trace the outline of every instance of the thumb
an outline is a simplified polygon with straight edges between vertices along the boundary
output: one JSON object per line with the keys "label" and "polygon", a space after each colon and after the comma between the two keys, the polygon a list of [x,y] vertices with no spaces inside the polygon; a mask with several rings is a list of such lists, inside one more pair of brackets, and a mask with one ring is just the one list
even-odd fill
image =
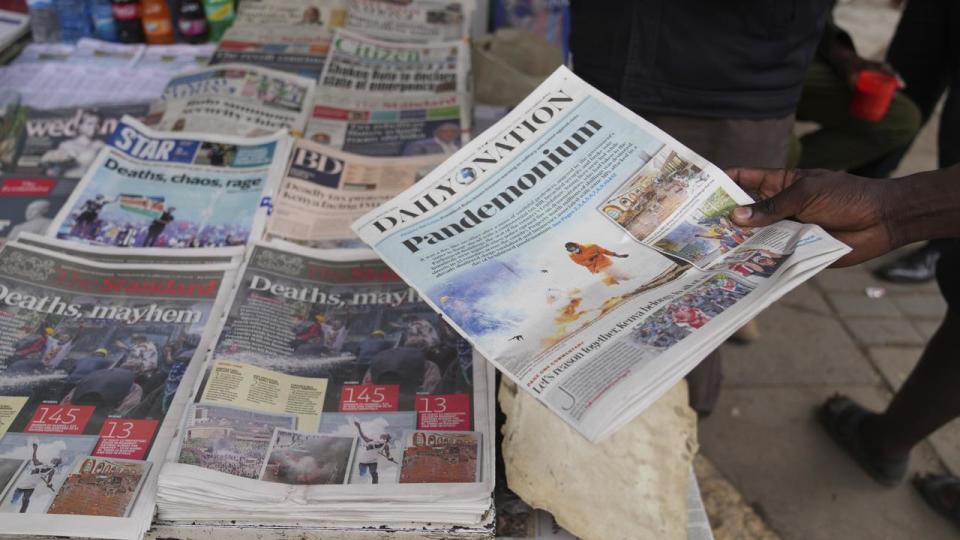
{"label": "thumb", "polygon": [[730,216],[733,222],[739,226],[756,227],[768,225],[787,218],[793,217],[801,211],[805,202],[802,192],[794,185],[773,196],[759,201],[749,205],[741,206],[732,210]]}

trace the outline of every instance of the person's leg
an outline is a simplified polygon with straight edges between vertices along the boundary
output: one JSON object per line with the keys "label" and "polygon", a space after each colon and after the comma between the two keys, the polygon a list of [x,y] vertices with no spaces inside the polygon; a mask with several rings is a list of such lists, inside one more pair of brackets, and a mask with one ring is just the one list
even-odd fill
{"label": "person's leg", "polygon": [[21,503],[21,507],[19,513],[26,513],[27,509],[28,509],[31,497],[35,489],[24,489],[22,493]]}
{"label": "person's leg", "polygon": [[911,142],[920,128],[920,112],[910,99],[901,93],[896,94],[885,116],[878,121],[872,122],[856,118],[849,113],[849,104],[854,94],[848,83],[827,64],[817,60],[811,64],[804,83],[803,93],[797,109],[798,120],[815,122],[820,125],[820,129],[802,136],[800,142],[802,148],[798,168],[823,168],[835,170],[848,170],[868,163]]}
{"label": "person's leg", "polygon": [[372,481],[372,484],[378,484],[378,464],[375,462],[368,465]]}
{"label": "person's leg", "polygon": [[948,422],[960,416],[960,355],[960,313],[950,310],[939,328],[926,347],[920,360],[884,412],[866,419],[860,430],[865,447],[877,456],[885,460],[906,459],[914,446]]}

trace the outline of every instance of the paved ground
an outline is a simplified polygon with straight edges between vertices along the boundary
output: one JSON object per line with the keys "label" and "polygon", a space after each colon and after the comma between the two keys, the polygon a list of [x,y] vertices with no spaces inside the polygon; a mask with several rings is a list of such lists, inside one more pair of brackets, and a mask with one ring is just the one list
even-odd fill
{"label": "paved ground", "polygon": [[[698,463],[698,476],[717,479],[703,490],[718,539],[746,538],[823,539],[935,539],[960,537],[960,532],[928,508],[908,483],[893,489],[879,487],[833,445],[812,416],[816,406],[835,392],[845,393],[881,409],[918,359],[923,343],[937,327],[945,307],[935,285],[907,287],[877,282],[869,273],[869,266],[826,271],[770,308],[759,319],[764,336],[751,346],[725,345],[726,382],[718,410],[700,425],[702,453],[715,467]],[[887,0],[849,0],[839,5],[836,18],[851,31],[863,55],[880,58],[894,28],[898,14],[887,7]],[[911,457],[913,471],[960,471],[960,420],[939,431]],[[936,167],[935,121],[922,132],[898,173],[905,174]],[[753,510],[745,512],[736,495],[724,490],[724,478]],[[866,287],[884,287],[887,294],[881,298],[868,298]],[[755,521],[758,514],[773,533]]]}

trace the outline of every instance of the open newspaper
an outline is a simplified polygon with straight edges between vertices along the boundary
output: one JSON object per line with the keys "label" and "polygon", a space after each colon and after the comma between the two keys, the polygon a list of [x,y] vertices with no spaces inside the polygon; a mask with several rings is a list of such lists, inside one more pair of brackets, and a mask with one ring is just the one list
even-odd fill
{"label": "open newspaper", "polygon": [[333,33],[324,27],[317,26],[267,25],[234,25],[226,31],[219,43],[210,64],[240,63],[259,66],[295,74],[313,79],[320,78],[329,49]]}
{"label": "open newspaper", "polygon": [[156,129],[173,131],[246,136],[258,136],[274,133],[278,130],[289,130],[295,135],[302,134],[313,98],[315,80],[284,72],[245,64],[223,64],[181,74],[173,78],[166,87],[160,100],[153,104],[147,122]]}
{"label": "open newspaper", "polygon": [[334,28],[343,26],[346,15],[346,6],[344,0],[242,0],[238,6],[237,16],[234,24],[240,26],[253,26],[274,25]]}
{"label": "open newspaper", "polygon": [[45,233],[54,217],[75,188],[124,115],[141,118],[147,113],[148,104],[38,110],[20,106],[12,106],[6,111],[0,149],[0,239],[22,232]]}
{"label": "open newspaper", "polygon": [[196,135],[155,131],[126,116],[118,127],[50,226],[48,236],[87,244],[121,247],[180,248],[219,247],[242,245],[260,236],[267,216],[270,195],[281,174],[289,148],[289,138],[280,131],[268,137],[244,138],[215,135]]}
{"label": "open newspaper", "polygon": [[17,536],[31,534],[136,540],[142,537],[153,518],[157,476],[209,347],[222,307],[231,291],[236,264],[217,259],[184,263],[174,251],[145,264],[116,263],[101,248],[79,247],[71,251],[83,258],[60,253],[58,247],[33,238],[30,245],[11,240],[0,252],[0,495],[0,534]]}
{"label": "open newspaper", "polygon": [[493,481],[493,370],[405,283],[367,249],[347,254],[309,250],[287,243],[256,243],[237,283],[237,290],[195,395],[195,402],[181,430],[180,445],[161,473],[159,500],[161,519],[223,519],[370,524],[388,522],[435,522],[477,525],[490,506]]}
{"label": "open newspaper", "polygon": [[470,125],[470,110],[468,86],[469,49],[463,40],[428,44],[405,44],[385,42],[340,29],[336,32],[315,96],[315,103],[306,129],[307,137],[315,141],[358,154],[385,156],[406,156],[432,154],[453,154],[468,136]]}
{"label": "open newspaper", "polygon": [[350,223],[387,201],[425,176],[443,160],[442,156],[433,155],[404,158],[382,158],[362,156],[341,151],[302,139],[295,139],[285,173],[273,201],[273,211],[267,223],[266,236],[272,238],[277,238],[316,248],[367,248],[350,229]]}
{"label": "open newspaper", "polygon": [[343,28],[378,39],[410,43],[441,41],[452,41],[464,38],[468,35],[470,26],[469,20],[474,3],[446,0],[419,0],[412,2],[402,3],[385,0],[347,0],[347,17]]}
{"label": "open newspaper", "polygon": [[753,200],[721,171],[668,135],[582,81],[565,68],[560,68],[505,118],[400,196],[354,223],[354,230],[491,362],[591,440],[598,440],[627,422],[684,375],[736,329],[789,290],[847,252],[848,248],[815,226],[784,222],[756,230],[737,227],[727,217],[732,208]]}

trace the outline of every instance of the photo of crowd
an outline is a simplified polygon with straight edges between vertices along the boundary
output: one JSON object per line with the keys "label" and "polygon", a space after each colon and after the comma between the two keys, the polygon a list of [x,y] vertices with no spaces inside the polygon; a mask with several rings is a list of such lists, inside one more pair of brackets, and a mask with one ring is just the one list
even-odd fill
{"label": "photo of crowd", "polygon": [[475,482],[479,476],[480,432],[448,432],[410,431],[405,436],[405,446],[401,468],[400,483],[442,483]]}
{"label": "photo of crowd", "polygon": [[[232,306],[217,351],[219,357],[293,375],[328,379],[325,410],[335,410],[339,403],[342,384],[347,383],[399,385],[399,411],[413,411],[415,395],[422,393],[472,393],[472,347],[422,301],[407,301],[394,305],[372,302],[350,302],[355,298],[398,294],[407,299],[410,289],[404,285],[325,285],[323,292],[328,298],[336,296],[347,301],[332,305],[252,292],[242,284],[237,300]],[[253,313],[272,313],[270,339],[253,338],[261,331],[249,325]],[[309,282],[270,276],[272,284],[297,289],[308,286]],[[248,284],[255,279],[249,270],[243,281]],[[259,319],[254,324],[261,329],[266,323]]]}
{"label": "photo of crowd", "polygon": [[216,405],[196,404],[186,430],[178,461],[185,464],[194,465],[236,476],[255,479],[259,478],[275,429],[296,429],[296,417],[292,415],[272,414]]}
{"label": "photo of crowd", "polygon": [[737,248],[753,234],[753,230],[735,225],[728,217],[730,212],[738,204],[720,187],[705,199],[689,220],[683,221],[665,235],[655,242],[654,246],[670,255],[677,257],[702,267],[728,252]]}
{"label": "photo of crowd", "polygon": [[691,291],[672,301],[652,315],[631,333],[634,344],[660,349],[666,349],[678,343],[743,298],[753,290],[751,286],[722,274],[715,274]]}
{"label": "photo of crowd", "polygon": [[788,255],[774,252],[770,250],[759,248],[739,249],[724,260],[724,267],[744,278],[756,277],[761,278],[768,278],[774,274],[787,259]]}
{"label": "photo of crowd", "polygon": [[[96,435],[106,417],[163,419],[200,342],[202,325],[143,322],[131,323],[110,319],[76,319],[60,315],[23,310],[15,315],[19,325],[10,354],[0,358],[0,389],[4,395],[28,396],[28,401],[9,427],[13,431],[23,430],[40,402],[93,406],[97,407],[84,432]],[[92,297],[75,298],[87,312],[96,302]],[[142,304],[130,302],[127,307],[142,308]],[[202,304],[193,304],[192,309],[208,309]]]}

